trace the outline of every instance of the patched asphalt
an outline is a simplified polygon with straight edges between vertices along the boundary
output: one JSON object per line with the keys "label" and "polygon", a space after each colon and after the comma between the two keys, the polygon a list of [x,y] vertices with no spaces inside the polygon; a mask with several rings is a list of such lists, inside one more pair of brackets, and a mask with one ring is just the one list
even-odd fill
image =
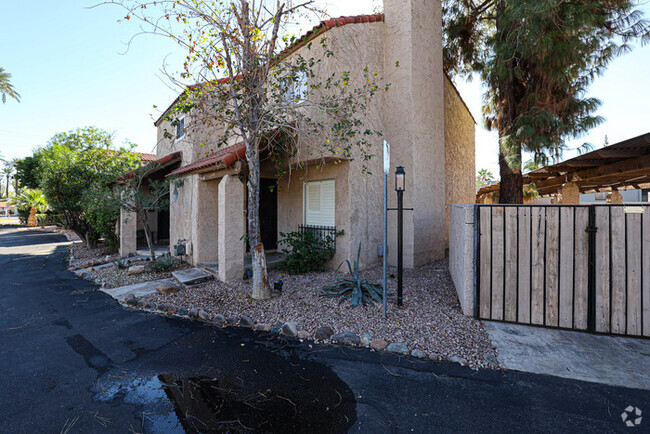
{"label": "patched asphalt", "polygon": [[[35,230],[0,229],[0,421],[3,432],[92,432],[186,432],[199,431],[264,432],[465,432],[650,431],[650,394],[644,390],[610,386],[543,375],[486,370],[477,372],[453,363],[431,362],[361,349],[313,345],[237,328],[219,328],[196,321],[159,316],[124,308],[94,285],[67,271],[66,241],[61,235]],[[633,406],[647,414],[635,428],[627,428],[621,417],[626,407]]]}

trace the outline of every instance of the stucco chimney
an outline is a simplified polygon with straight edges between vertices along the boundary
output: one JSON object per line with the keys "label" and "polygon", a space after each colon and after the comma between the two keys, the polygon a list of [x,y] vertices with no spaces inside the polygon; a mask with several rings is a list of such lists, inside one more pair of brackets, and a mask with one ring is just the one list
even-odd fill
{"label": "stucco chimney", "polygon": [[[405,206],[414,208],[413,212],[405,212],[404,263],[409,268],[444,257],[445,247],[445,152],[444,129],[444,76],[442,66],[442,25],[441,2],[437,0],[384,0],[385,25],[384,44],[384,77],[391,85],[391,90],[386,94],[384,113],[384,135],[391,144],[391,174],[396,166],[403,165],[407,173],[407,184],[405,196]],[[393,234],[389,248],[389,263],[396,264],[396,248]],[[395,193],[389,195],[394,200]],[[390,227],[394,232],[394,223]]]}

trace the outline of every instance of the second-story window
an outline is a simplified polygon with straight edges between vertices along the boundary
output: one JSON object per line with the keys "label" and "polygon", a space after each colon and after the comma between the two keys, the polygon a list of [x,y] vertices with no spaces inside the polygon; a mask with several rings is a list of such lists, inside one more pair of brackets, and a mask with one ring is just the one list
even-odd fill
{"label": "second-story window", "polygon": [[176,140],[178,140],[182,138],[185,134],[185,118],[183,117],[178,120],[178,121],[176,125]]}

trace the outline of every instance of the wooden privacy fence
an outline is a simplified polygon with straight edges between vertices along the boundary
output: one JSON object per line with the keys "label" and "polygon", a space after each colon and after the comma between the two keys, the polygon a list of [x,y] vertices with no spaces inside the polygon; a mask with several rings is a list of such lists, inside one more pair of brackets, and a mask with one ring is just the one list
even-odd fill
{"label": "wooden privacy fence", "polygon": [[477,205],[475,209],[477,294],[477,314],[480,318],[494,320],[597,332],[650,337],[650,206],[592,205],[553,205],[541,206]]}

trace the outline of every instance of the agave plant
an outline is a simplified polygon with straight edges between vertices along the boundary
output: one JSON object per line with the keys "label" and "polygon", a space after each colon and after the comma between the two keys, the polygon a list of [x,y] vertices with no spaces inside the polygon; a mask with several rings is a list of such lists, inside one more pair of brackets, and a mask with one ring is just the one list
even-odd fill
{"label": "agave plant", "polygon": [[351,276],[347,277],[335,277],[333,285],[323,288],[321,292],[321,296],[335,298],[339,298],[339,305],[349,299],[353,308],[360,305],[373,304],[375,302],[382,303],[382,286],[375,284],[371,284],[366,278],[361,278],[359,268],[359,261],[361,249],[361,243],[359,246],[357,257],[353,265],[347,259],[340,264],[337,270],[346,262]]}

